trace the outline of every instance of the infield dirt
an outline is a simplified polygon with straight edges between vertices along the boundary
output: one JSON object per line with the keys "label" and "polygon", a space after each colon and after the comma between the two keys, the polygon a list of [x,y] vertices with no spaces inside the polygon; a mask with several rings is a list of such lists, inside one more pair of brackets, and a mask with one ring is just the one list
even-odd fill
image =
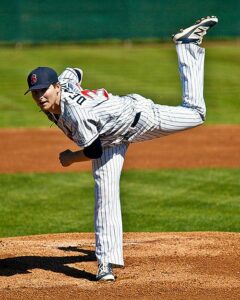
{"label": "infield dirt", "polygon": [[240,236],[236,233],[208,233],[193,232],[195,233],[124,233],[124,242],[125,268],[114,269],[117,279],[115,283],[100,283],[95,281],[96,265],[94,254],[94,235],[85,233],[48,235],[8,238],[0,239],[0,299],[128,299],[239,299],[240,285],[240,257],[239,252]]}
{"label": "infield dirt", "polygon": [[[134,299],[235,299],[240,299],[240,233],[206,232],[188,233],[124,233],[124,244],[125,268],[114,269],[118,279],[113,283],[99,283],[94,280],[97,267],[94,254],[94,235],[85,233],[61,234],[6,238],[0,239],[0,299]],[[131,145],[126,158],[125,169],[164,168],[202,168],[206,167],[222,168],[240,168],[240,126],[222,126],[201,127],[165,138],[139,144]],[[54,129],[10,130],[0,130],[0,137],[1,143],[0,152],[1,158],[0,173],[31,172],[70,172],[90,170],[90,163],[77,164],[69,168],[62,168],[58,162],[58,153],[68,148],[76,149],[73,143],[65,138],[62,133]]]}
{"label": "infield dirt", "polygon": [[[131,144],[128,150],[124,166],[125,169],[139,169],[180,168],[240,168],[240,125],[216,125],[214,126],[204,126],[182,132],[169,136],[142,143]],[[66,149],[77,150],[77,146],[70,140],[65,137],[63,133],[56,129],[51,128],[49,129],[4,129],[0,130],[0,139],[1,143],[0,152],[1,161],[0,168],[0,173],[31,172],[70,172],[91,170],[90,162],[75,164],[64,169],[59,163],[58,158],[58,154]]]}

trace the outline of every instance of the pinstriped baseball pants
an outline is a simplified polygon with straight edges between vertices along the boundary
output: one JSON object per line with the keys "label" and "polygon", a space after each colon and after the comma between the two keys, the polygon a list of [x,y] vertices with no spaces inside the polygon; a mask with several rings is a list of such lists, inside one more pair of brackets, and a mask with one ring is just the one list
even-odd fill
{"label": "pinstriped baseball pants", "polygon": [[137,109],[141,111],[141,116],[139,121],[135,128],[131,137],[129,140],[131,143],[143,141],[165,136],[177,132],[195,127],[203,124],[206,113],[206,108],[203,93],[204,66],[205,50],[194,44],[182,44],[176,46],[178,58],[178,62],[180,77],[182,85],[182,103],[178,106],[171,106],[155,104],[149,99],[139,96],[139,101],[137,101]]}
{"label": "pinstriped baseball pants", "polygon": [[129,144],[120,144],[113,147],[107,147],[103,148],[103,154],[100,159],[94,160],[92,161],[93,171],[93,175],[95,182],[95,216],[94,220],[96,240],[96,256],[99,263],[108,262],[117,265],[124,265],[123,257],[122,226],[122,220],[120,198],[120,185],[119,187],[121,173],[128,145]]}
{"label": "pinstriped baseball pants", "polygon": [[[131,142],[136,142],[164,136],[201,125],[204,121],[206,110],[203,94],[204,61],[205,53],[204,49],[192,44],[183,44],[176,47],[178,58],[180,76],[182,84],[182,104],[178,106],[174,106],[158,105],[158,104],[142,106],[141,117],[136,127],[136,131]],[[128,144],[123,143],[112,147],[103,147],[103,154],[101,158],[93,161],[93,174],[95,182],[95,223],[96,245],[96,255],[98,262],[106,262],[118,265],[124,265],[123,255],[122,230],[122,222],[119,185],[121,173]]]}

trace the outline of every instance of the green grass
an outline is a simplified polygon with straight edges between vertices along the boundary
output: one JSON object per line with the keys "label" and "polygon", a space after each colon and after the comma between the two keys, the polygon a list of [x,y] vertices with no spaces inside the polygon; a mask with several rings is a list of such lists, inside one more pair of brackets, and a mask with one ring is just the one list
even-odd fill
{"label": "green grass", "polygon": [[[148,97],[161,104],[179,105],[181,97],[181,87],[177,67],[177,60],[174,45],[166,44],[144,45],[102,45],[75,45],[24,47],[20,48],[0,47],[0,78],[1,84],[0,107],[0,127],[24,127],[49,126],[49,121],[38,110],[29,95],[23,96],[27,87],[26,77],[30,70],[38,66],[50,66],[56,69],[59,73],[67,66],[80,66],[84,71],[83,87],[92,89],[104,87],[114,94],[124,94],[136,92]],[[239,83],[240,71],[240,63],[239,56],[240,46],[237,42],[223,43],[215,43],[206,44],[207,52],[206,58],[205,95],[208,111],[208,123],[240,124],[239,114],[240,106],[238,99],[240,91]]]}
{"label": "green grass", "polygon": [[[240,211],[240,170],[232,169],[211,170],[203,169],[201,170],[170,170],[148,171],[125,171],[122,176],[121,185],[121,191],[124,231],[240,231],[240,225],[239,219]],[[68,174],[0,174],[1,197],[0,206],[0,237],[11,236],[37,234],[65,232],[93,232],[93,215],[94,205],[93,180],[90,173],[70,173]]]}

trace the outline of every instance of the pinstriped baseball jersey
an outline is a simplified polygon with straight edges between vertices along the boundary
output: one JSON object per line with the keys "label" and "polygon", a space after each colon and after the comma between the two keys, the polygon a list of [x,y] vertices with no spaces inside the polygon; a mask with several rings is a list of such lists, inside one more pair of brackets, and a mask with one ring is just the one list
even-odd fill
{"label": "pinstriped baseball jersey", "polygon": [[57,125],[81,147],[87,147],[99,136],[103,145],[107,145],[119,143],[123,138],[124,135],[128,132],[136,113],[135,109],[136,105],[135,104],[136,100],[131,97],[120,97],[109,94],[103,89],[93,91],[83,90],[76,93],[63,88],[61,98],[61,113]]}
{"label": "pinstriped baseball jersey", "polygon": [[[188,45],[177,45],[177,50],[179,62],[179,69],[183,85],[183,101],[181,106],[175,107],[155,104],[152,100],[143,97],[137,94],[132,94],[120,97],[109,94],[103,89],[93,91],[76,89],[77,76],[68,68],[61,74],[59,78],[63,88],[61,98],[61,114],[57,124],[63,131],[81,147],[87,147],[99,136],[103,146],[107,146],[126,142],[130,143],[142,141],[164,136],[202,124],[205,113],[205,105],[203,97],[203,89],[197,84],[203,85],[203,71],[204,49],[192,44]],[[131,126],[137,113],[141,113],[139,120],[134,127]],[[188,78],[191,77],[190,84]],[[72,83],[75,84],[72,88]]]}

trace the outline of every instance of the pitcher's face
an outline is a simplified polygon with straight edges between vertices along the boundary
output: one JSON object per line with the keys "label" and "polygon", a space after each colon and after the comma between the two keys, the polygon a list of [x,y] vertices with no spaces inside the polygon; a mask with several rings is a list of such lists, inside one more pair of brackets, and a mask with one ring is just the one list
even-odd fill
{"label": "pitcher's face", "polygon": [[57,113],[59,112],[60,104],[60,84],[58,83],[56,84],[52,84],[47,88],[37,90],[33,90],[31,91],[32,95],[32,97],[40,108],[44,111],[48,111],[50,112]]}

